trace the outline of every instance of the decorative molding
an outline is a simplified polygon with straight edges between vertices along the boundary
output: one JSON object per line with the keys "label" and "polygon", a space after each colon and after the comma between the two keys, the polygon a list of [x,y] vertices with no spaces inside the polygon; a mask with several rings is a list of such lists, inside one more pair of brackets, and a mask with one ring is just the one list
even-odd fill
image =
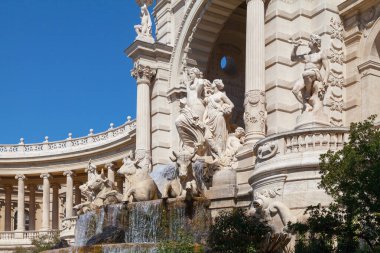
{"label": "decorative molding", "polygon": [[62,154],[76,152],[108,144],[131,135],[135,131],[136,127],[136,121],[130,121],[120,126],[91,136],[87,136],[78,138],[67,139],[62,141],[51,142],[47,143],[25,144],[26,143],[13,145],[4,144],[0,144],[0,158],[36,157],[43,156],[59,155]]}

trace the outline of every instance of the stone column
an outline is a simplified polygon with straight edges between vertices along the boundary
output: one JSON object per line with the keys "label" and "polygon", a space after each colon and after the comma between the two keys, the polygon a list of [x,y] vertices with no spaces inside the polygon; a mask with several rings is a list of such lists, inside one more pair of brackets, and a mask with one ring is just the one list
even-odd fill
{"label": "stone column", "polygon": [[4,230],[7,231],[11,231],[12,229],[12,225],[11,221],[12,221],[11,215],[12,201],[12,193],[13,189],[12,185],[6,185],[4,186],[5,190],[5,225]]}
{"label": "stone column", "polygon": [[79,186],[82,184],[79,182],[75,182],[75,205],[79,205],[81,202],[81,189],[80,191]]}
{"label": "stone column", "polygon": [[109,180],[115,183],[115,164],[111,162],[111,163],[106,164],[105,166],[107,169],[107,176]]}
{"label": "stone column", "polygon": [[59,213],[59,193],[60,185],[56,183],[54,184],[52,184],[52,205],[52,229],[58,229]]}
{"label": "stone column", "polygon": [[151,161],[151,110],[150,89],[151,81],[156,72],[149,66],[145,66],[135,61],[134,69],[131,71],[131,75],[136,79],[137,83],[137,98],[136,127],[136,157],[139,161],[139,166],[146,168],[150,165]]}
{"label": "stone column", "polygon": [[17,216],[17,231],[25,231],[25,185],[24,181],[26,178],[24,175],[21,174],[17,175],[15,177],[18,181],[18,197]]}
{"label": "stone column", "polygon": [[50,228],[49,224],[50,218],[49,219],[50,209],[50,184],[49,180],[50,174],[46,173],[42,174],[41,173],[40,177],[43,178],[43,202],[42,207],[43,205],[42,214],[42,221],[41,230],[49,230]]}
{"label": "stone column", "polygon": [[66,176],[66,209],[65,218],[70,218],[72,217],[73,205],[73,181],[72,177],[73,173],[72,171],[66,171],[62,174],[65,176]]}
{"label": "stone column", "polygon": [[28,185],[29,193],[29,230],[33,231],[34,230],[35,230],[36,211],[35,194],[35,192],[37,188],[35,185]]}
{"label": "stone column", "polygon": [[264,20],[265,16],[264,9],[264,4],[263,0],[247,0],[246,53],[245,90],[245,98],[244,105],[245,109],[244,118],[246,134],[246,141],[248,145],[256,143],[260,139],[265,137],[266,118],[267,116],[266,108],[265,85],[265,45]]}

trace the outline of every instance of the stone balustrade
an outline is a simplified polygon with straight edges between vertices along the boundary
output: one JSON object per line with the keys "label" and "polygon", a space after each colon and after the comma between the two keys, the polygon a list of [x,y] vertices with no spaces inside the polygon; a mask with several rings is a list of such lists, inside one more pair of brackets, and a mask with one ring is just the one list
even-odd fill
{"label": "stone balustrade", "polygon": [[80,151],[109,143],[116,140],[120,139],[129,135],[136,129],[136,122],[134,119],[133,121],[129,121],[124,124],[120,126],[115,128],[111,127],[107,131],[78,138],[69,138],[65,140],[53,142],[48,142],[46,141],[42,143],[32,144],[26,144],[22,141],[20,144],[12,145],[0,145],[0,158],[10,158],[44,156],[54,155]]}
{"label": "stone balustrade", "polygon": [[49,237],[47,238],[52,238],[57,235],[59,231],[57,230],[47,230],[45,231],[39,230],[37,231],[24,231],[20,232],[16,231],[12,231],[0,232],[0,245],[8,244],[12,244],[10,240],[23,240],[27,239],[31,241],[32,240],[38,238],[38,237],[43,235]]}
{"label": "stone balustrade", "polygon": [[307,129],[292,131],[270,136],[256,143],[254,150],[257,156],[258,163],[264,162],[278,156],[301,153],[308,152],[316,152],[320,153],[325,152],[328,150],[337,150],[343,147],[344,143],[348,141],[348,128],[319,128],[317,129]]}

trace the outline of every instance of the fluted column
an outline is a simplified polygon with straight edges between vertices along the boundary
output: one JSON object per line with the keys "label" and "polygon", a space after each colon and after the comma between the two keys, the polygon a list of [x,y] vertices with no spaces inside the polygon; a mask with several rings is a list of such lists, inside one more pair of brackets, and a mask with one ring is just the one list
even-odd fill
{"label": "fluted column", "polygon": [[244,105],[245,109],[244,118],[246,134],[246,140],[248,144],[253,144],[265,136],[266,119],[267,115],[266,108],[265,85],[265,35],[264,31],[265,21],[264,4],[263,0],[247,0],[246,52],[245,93],[246,91]]}
{"label": "fluted column", "polygon": [[66,171],[62,174],[65,176],[66,176],[66,209],[65,218],[70,218],[72,217],[73,205],[73,180],[72,175],[73,177],[73,172],[71,171]]}
{"label": "fluted column", "polygon": [[152,79],[155,74],[155,70],[154,70],[149,66],[145,66],[141,64],[136,62],[134,68],[131,72],[131,75],[136,79],[137,83],[137,95],[136,130],[136,157],[139,161],[139,167],[149,167],[151,160],[151,110],[150,91],[150,87]]}
{"label": "fluted column", "polygon": [[107,168],[107,176],[110,181],[115,182],[115,164],[113,163],[108,163],[104,166]]}
{"label": "fluted column", "polygon": [[7,231],[11,231],[12,229],[11,221],[12,221],[11,215],[11,211],[12,205],[11,207],[12,201],[12,193],[13,189],[12,185],[6,185],[4,186],[5,190],[5,225],[4,230]]}
{"label": "fluted column", "polygon": [[50,184],[49,180],[50,174],[46,173],[42,174],[40,176],[43,180],[43,202],[42,207],[43,205],[42,214],[42,221],[41,230],[49,230],[50,228],[49,224],[50,204]]}
{"label": "fluted column", "polygon": [[60,185],[56,183],[52,185],[52,223],[52,229],[58,229],[59,213],[59,193]]}
{"label": "fluted column", "polygon": [[75,182],[75,205],[79,205],[81,202],[81,189],[80,191],[79,186],[82,184],[79,182]]}
{"label": "fluted column", "polygon": [[28,185],[29,193],[29,230],[35,230],[36,210],[35,196],[36,186],[34,185]]}
{"label": "fluted column", "polygon": [[17,175],[15,177],[18,181],[18,198],[17,217],[17,231],[25,231],[25,185],[24,181],[26,178],[24,175],[21,174]]}

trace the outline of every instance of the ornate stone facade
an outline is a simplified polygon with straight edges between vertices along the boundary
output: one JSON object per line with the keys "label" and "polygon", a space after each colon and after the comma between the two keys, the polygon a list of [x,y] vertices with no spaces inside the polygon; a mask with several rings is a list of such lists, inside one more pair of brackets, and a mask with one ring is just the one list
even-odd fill
{"label": "ornate stone facade", "polygon": [[[0,157],[1,193],[0,226],[5,232],[0,234],[0,250],[13,245],[26,245],[41,232],[50,234],[58,227],[62,237],[72,241],[76,219],[73,206],[82,211],[113,202],[147,201],[159,198],[209,198],[213,216],[217,216],[219,211],[242,207],[268,221],[273,229],[273,235],[287,243],[290,237],[285,227],[288,221],[302,220],[304,209],[311,204],[329,204],[330,198],[317,186],[320,179],[318,171],[319,155],[329,150],[337,150],[343,147],[350,123],[365,119],[372,114],[380,114],[379,94],[380,68],[380,3],[375,0],[346,1],[342,0],[230,0],[222,1],[196,0],[157,1],[153,11],[156,31],[152,31],[152,19],[148,10],[153,2],[149,0],[136,0],[141,9],[141,21],[138,25],[129,27],[130,32],[136,31],[138,37],[124,52],[136,63],[131,73],[137,84],[137,108],[136,121],[130,119],[119,127],[110,126],[108,131],[77,138],[70,136],[64,141],[27,144],[22,140],[16,145],[0,145]],[[99,187],[94,183],[101,180]]]}

